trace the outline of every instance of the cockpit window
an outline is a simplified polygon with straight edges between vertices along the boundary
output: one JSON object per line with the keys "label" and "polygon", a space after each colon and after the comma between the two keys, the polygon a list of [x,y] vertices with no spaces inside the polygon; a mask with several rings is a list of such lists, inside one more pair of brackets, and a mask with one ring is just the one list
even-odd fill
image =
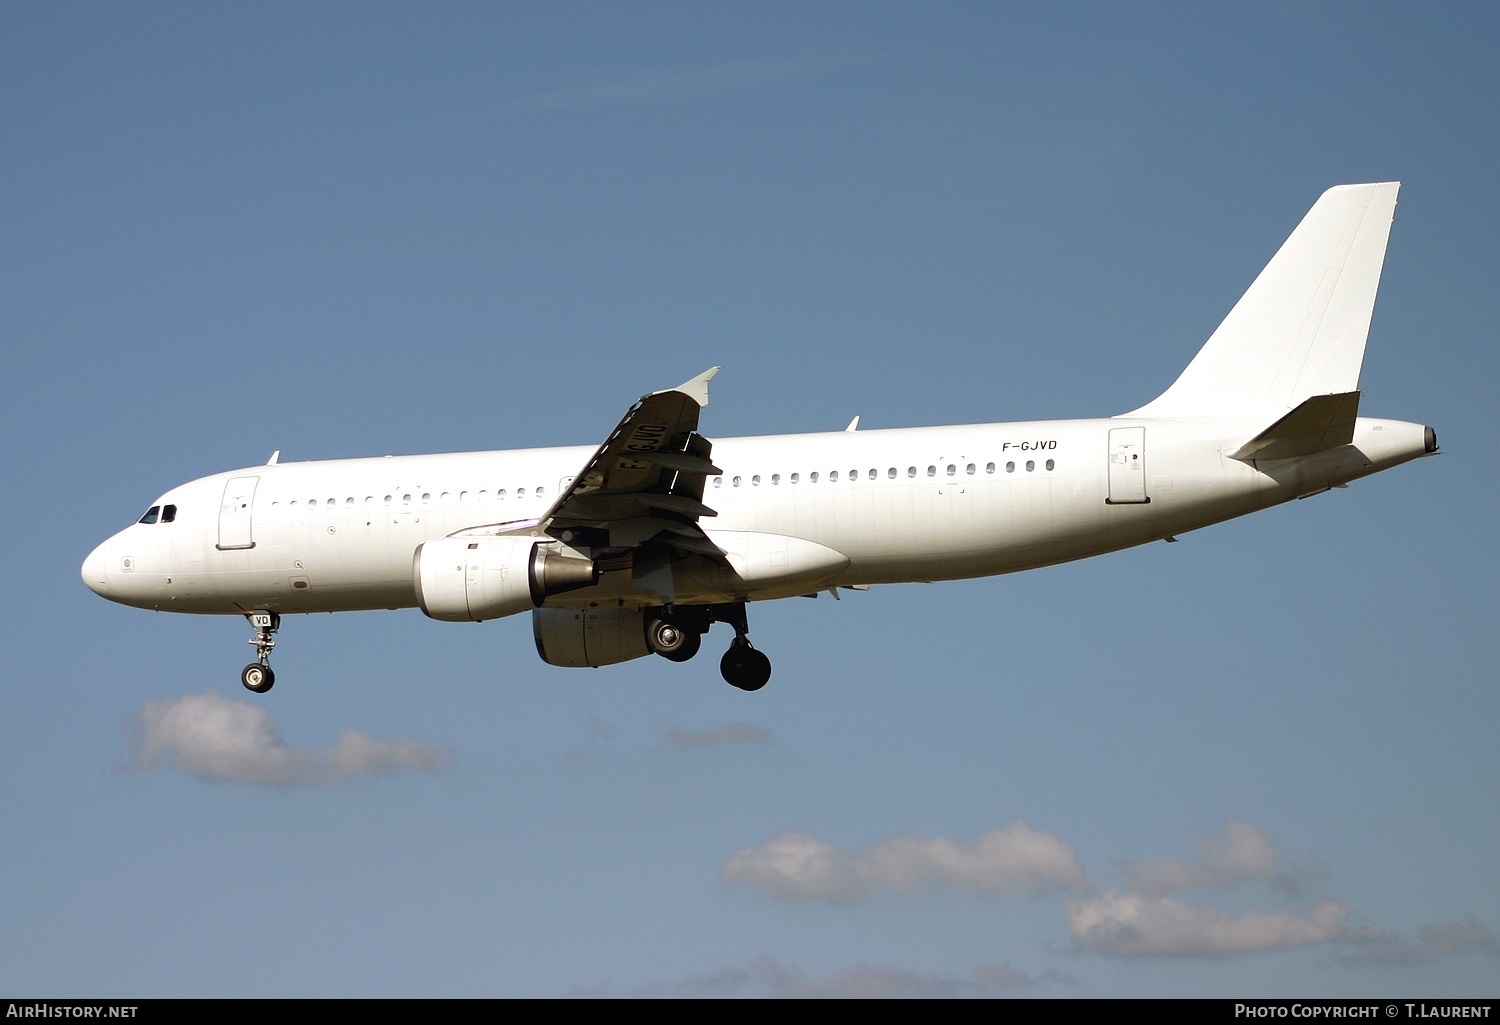
{"label": "cockpit window", "polygon": [[147,511],[139,520],[138,522],[142,524],[156,524],[160,511],[160,506],[152,506]]}
{"label": "cockpit window", "polygon": [[170,523],[174,521],[177,511],[176,505],[169,504],[162,507],[161,518],[161,523]]}

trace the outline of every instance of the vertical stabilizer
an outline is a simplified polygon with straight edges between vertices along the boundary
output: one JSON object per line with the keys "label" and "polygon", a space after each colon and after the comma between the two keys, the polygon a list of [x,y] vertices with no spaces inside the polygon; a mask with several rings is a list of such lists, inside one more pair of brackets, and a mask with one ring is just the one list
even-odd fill
{"label": "vertical stabilizer", "polygon": [[1355,392],[1399,187],[1398,182],[1337,186],[1324,193],[1173,385],[1156,399],[1124,417],[1245,416],[1277,418],[1314,396]]}

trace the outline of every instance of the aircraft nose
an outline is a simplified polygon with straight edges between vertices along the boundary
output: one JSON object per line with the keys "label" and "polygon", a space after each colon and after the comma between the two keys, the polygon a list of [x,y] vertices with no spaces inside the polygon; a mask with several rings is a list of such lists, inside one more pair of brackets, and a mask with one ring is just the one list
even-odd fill
{"label": "aircraft nose", "polygon": [[107,557],[105,551],[106,543],[98,546],[91,552],[83,562],[81,574],[84,583],[94,592],[105,597],[109,597],[109,584],[106,570],[107,564]]}

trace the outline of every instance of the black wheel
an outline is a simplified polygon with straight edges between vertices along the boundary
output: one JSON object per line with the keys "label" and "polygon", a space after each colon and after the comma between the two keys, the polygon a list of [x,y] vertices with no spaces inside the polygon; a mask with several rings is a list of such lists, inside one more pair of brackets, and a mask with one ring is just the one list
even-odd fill
{"label": "black wheel", "polygon": [[701,635],[686,629],[673,621],[661,619],[653,619],[648,621],[646,628],[646,640],[648,648],[655,653],[675,662],[685,662],[692,658],[701,647]]}
{"label": "black wheel", "polygon": [[721,660],[721,673],[726,681],[741,690],[754,691],[761,689],[769,680],[771,673],[771,665],[767,656],[745,643],[736,643],[730,647]]}
{"label": "black wheel", "polygon": [[694,633],[686,633],[684,642],[674,651],[662,651],[657,653],[669,660],[680,663],[689,661],[697,654],[701,647],[702,635]]}
{"label": "black wheel", "polygon": [[264,693],[272,689],[275,679],[274,673],[269,666],[258,663],[251,663],[244,668],[241,675],[241,679],[244,686],[251,691],[257,693]]}

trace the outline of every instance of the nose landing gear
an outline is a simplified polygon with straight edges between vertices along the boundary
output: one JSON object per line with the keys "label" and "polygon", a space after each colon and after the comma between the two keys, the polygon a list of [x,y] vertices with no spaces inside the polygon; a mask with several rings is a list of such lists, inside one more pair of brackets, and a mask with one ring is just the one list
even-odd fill
{"label": "nose landing gear", "polygon": [[245,666],[241,674],[241,682],[249,690],[255,693],[266,693],[274,686],[275,676],[269,664],[269,656],[276,643],[272,635],[279,629],[280,616],[277,612],[259,611],[245,614],[247,619],[256,632],[255,636],[247,642],[257,647],[257,661]]}

